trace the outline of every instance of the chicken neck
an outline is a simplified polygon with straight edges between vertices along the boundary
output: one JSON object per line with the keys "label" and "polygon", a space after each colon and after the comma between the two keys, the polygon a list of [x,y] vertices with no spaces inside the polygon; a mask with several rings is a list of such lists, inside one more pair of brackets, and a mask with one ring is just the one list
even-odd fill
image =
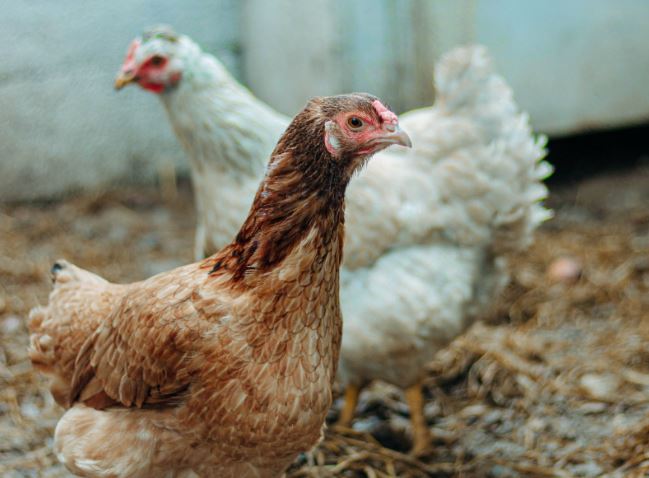
{"label": "chicken neck", "polygon": [[160,95],[173,128],[190,161],[198,224],[195,257],[200,259],[226,245],[235,234],[245,217],[246,211],[264,173],[265,159],[269,157],[278,139],[290,121],[258,100],[245,88],[237,83],[218,60],[206,53],[186,54],[186,66],[183,80],[178,87]]}
{"label": "chicken neck", "polygon": [[[275,268],[297,263],[302,270],[295,273],[331,274],[337,277],[341,258],[344,232],[344,194],[349,178],[340,165],[329,158],[324,146],[317,145],[312,149],[297,153],[290,151],[298,140],[290,138],[290,129],[281,141],[269,164],[266,175],[259,188],[248,216],[233,242],[206,262],[212,264],[212,274],[223,270],[229,272],[232,283],[252,284],[256,275],[267,274]],[[325,271],[313,267],[315,262],[329,265],[331,270]],[[299,260],[300,256],[309,257],[310,261]],[[306,158],[315,155],[317,159]],[[334,256],[335,260],[331,261],[329,256]]]}
{"label": "chicken neck", "polygon": [[[206,167],[228,176],[239,177],[243,175],[253,176],[256,181],[261,175],[265,162],[278,138],[289,121],[257,99],[234,79],[220,62],[210,55],[197,51],[186,54],[183,80],[178,87],[160,96],[173,127],[192,163],[192,167],[202,173]],[[260,152],[259,147],[267,143],[271,148]]]}

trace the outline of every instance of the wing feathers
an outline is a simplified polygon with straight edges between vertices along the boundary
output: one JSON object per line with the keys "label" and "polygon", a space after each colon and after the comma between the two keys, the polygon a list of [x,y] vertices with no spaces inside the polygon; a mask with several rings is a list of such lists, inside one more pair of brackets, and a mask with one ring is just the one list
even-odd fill
{"label": "wing feathers", "polygon": [[[207,275],[194,264],[156,276],[144,282],[127,285],[110,284],[100,277],[63,261],[58,261],[53,269],[54,285],[48,306],[35,308],[30,314],[30,354],[33,364],[56,378],[52,390],[60,404],[68,408],[78,400],[98,409],[116,405],[139,408],[176,406],[183,401],[197,369],[198,343],[205,337],[214,337],[210,321],[204,320],[204,313],[195,308],[192,298],[200,298],[198,291]],[[215,299],[210,302],[213,309],[226,313],[228,309]]]}

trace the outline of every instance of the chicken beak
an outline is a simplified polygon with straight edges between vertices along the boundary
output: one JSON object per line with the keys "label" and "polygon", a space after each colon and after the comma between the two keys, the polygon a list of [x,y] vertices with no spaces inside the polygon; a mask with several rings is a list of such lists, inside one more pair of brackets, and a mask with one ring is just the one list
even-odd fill
{"label": "chicken beak", "polygon": [[380,142],[388,145],[394,144],[399,145],[410,148],[412,147],[412,143],[407,133],[401,129],[398,125],[394,125],[388,132],[380,137]]}
{"label": "chicken beak", "polygon": [[123,71],[118,74],[115,80],[114,86],[116,90],[120,90],[137,79],[134,71]]}

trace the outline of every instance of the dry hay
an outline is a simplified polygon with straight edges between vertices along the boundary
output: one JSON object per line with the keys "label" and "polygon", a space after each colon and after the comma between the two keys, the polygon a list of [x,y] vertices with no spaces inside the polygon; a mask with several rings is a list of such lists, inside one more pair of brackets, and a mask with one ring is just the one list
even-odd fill
{"label": "dry hay", "polygon": [[[643,170],[625,176],[609,177],[557,191],[552,200],[558,217],[543,227],[530,251],[514,259],[513,279],[496,311],[436,357],[425,386],[428,399],[425,412],[433,435],[433,446],[420,457],[409,456],[410,434],[407,408],[398,389],[378,383],[363,393],[353,431],[332,427],[319,447],[299,459],[289,471],[288,477],[422,477],[426,476],[493,477],[595,476],[636,477],[649,475],[649,213],[649,174]],[[191,259],[193,222],[189,192],[183,187],[177,200],[166,208],[155,190],[117,192],[47,204],[0,206],[0,476],[68,476],[51,452],[51,436],[61,410],[54,404],[41,378],[32,372],[26,353],[27,337],[24,320],[30,307],[45,300],[49,288],[48,267],[60,255],[117,281],[135,280]],[[576,273],[560,279],[548,271],[557,260]]]}

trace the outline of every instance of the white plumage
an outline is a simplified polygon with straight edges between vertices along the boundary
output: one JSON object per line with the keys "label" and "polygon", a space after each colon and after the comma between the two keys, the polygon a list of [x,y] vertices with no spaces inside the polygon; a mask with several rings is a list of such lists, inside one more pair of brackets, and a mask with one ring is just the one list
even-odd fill
{"label": "white plumage", "polygon": [[[394,148],[379,153],[364,173],[350,185],[347,196],[345,258],[341,278],[341,300],[344,322],[339,379],[351,390],[342,420],[349,423],[359,388],[373,379],[385,380],[413,392],[407,394],[411,408],[420,408],[419,382],[423,377],[425,366],[441,348],[460,334],[491,305],[507,282],[507,254],[529,246],[535,228],[551,214],[540,203],[548,194],[542,180],[551,173],[551,167],[543,160],[545,138],[533,138],[527,115],[518,110],[508,86],[494,71],[485,47],[472,46],[454,49],[438,62],[435,75],[436,105],[404,114],[399,121],[412,140],[413,149]],[[247,212],[267,158],[289,120],[255,98],[250,92],[236,82],[219,62],[184,35],[171,42],[164,36],[149,35],[135,54],[140,63],[155,54],[170,58],[170,67],[182,72],[182,81],[160,95],[176,133],[190,158],[198,215],[196,254],[210,253],[230,241]],[[415,449],[425,446],[426,430],[415,430]],[[421,410],[411,410],[415,427],[422,428]]]}

